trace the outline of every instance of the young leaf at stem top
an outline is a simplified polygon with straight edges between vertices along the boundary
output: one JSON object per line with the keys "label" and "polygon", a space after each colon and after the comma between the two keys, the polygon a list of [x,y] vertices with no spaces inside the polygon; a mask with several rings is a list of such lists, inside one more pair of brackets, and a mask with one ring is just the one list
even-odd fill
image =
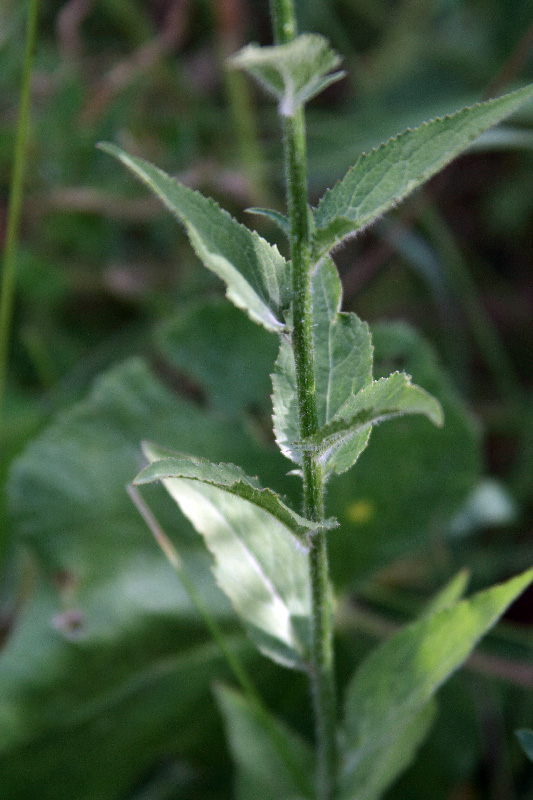
{"label": "young leaf at stem top", "polygon": [[244,69],[256,79],[262,87],[279,101],[280,115],[291,118],[298,109],[328,86],[344,77],[344,70],[329,74],[341,61],[340,56],[333,51],[325,38],[317,34],[302,34],[288,44],[264,47],[252,44],[245,47],[230,59],[230,64],[235,67]]}
{"label": "young leaf at stem top", "polygon": [[288,264],[277,249],[257,234],[239,223],[213,200],[185,186],[145,160],[130,155],[114,145],[106,143],[99,145],[100,149],[118,159],[136,175],[165,205],[184,225],[192,245],[204,265],[220,277],[227,284],[227,296],[238,307],[245,310],[253,321],[263,325],[268,331],[282,332],[285,328],[285,318],[290,306],[290,280]]}
{"label": "young leaf at stem top", "polygon": [[465,108],[451,115],[428,122],[415,129],[410,129],[384,143],[368,154],[363,154],[342,180],[325,193],[315,212],[316,231],[314,245],[314,256],[317,260],[345,238],[364,228],[399,202],[434,175],[463,151],[482,133],[514,112],[521,105],[533,97],[533,84],[495,99]]}

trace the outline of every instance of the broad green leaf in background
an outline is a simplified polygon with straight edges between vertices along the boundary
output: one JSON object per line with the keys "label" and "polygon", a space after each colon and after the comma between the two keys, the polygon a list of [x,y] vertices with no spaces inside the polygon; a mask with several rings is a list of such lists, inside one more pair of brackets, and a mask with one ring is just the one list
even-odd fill
{"label": "broad green leaf in background", "polygon": [[[342,290],[337,270],[331,259],[325,259],[315,273],[312,283],[312,300],[315,325],[314,331],[315,371],[319,423],[321,427],[330,422],[344,403],[372,380],[372,346],[368,326],[352,313],[340,312]],[[301,455],[296,396],[296,377],[294,360],[290,344],[282,339],[280,350],[273,378],[274,427],[277,441],[282,452],[297,464],[301,463]],[[366,447],[371,425],[366,425],[363,429],[354,433],[346,444],[355,457]]]}
{"label": "broad green leaf in background", "polygon": [[362,429],[405,414],[425,414],[436,426],[441,427],[444,421],[441,404],[422,388],[412,384],[408,375],[396,372],[388,377],[374,381],[349,398],[329,422],[312,437],[305,439],[301,444],[304,449],[311,449],[319,453],[321,462],[328,471],[342,472],[351,467],[355,460],[351,451],[346,445]]}
{"label": "broad green leaf in background", "polygon": [[530,760],[533,761],[533,730],[522,729],[517,731],[516,730],[516,735],[524,751]]}
{"label": "broad green leaf in background", "polygon": [[[261,490],[236,467],[182,459],[165,459],[163,466],[157,463],[158,451],[148,446],[145,451],[148,458],[155,462],[145,475],[148,481],[160,479],[185,515],[204,539],[215,558],[214,572],[220,587],[230,598],[237,614],[245,623],[252,638],[262,652],[279,663],[296,668],[304,668],[308,660],[311,637],[310,627],[311,605],[308,554],[307,548],[297,541],[294,532],[308,530],[304,520],[293,513],[269,490]],[[175,472],[179,477],[167,477]]]}
{"label": "broad green leaf in background", "polygon": [[307,535],[318,528],[316,524],[300,516],[286,505],[276,493],[269,489],[262,488],[257,478],[250,478],[238,467],[232,464],[214,464],[204,459],[177,455],[169,456],[168,452],[151,444],[145,444],[143,450],[151,463],[135,478],[134,483],[138,485],[173,479],[189,480],[212,486],[242,499],[271,515],[305,545]]}
{"label": "broad green leaf in background", "polygon": [[295,111],[324,89],[344,76],[344,71],[328,74],[339,65],[341,58],[330,47],[326,39],[318,34],[302,34],[287,44],[265,47],[252,44],[245,47],[230,59],[230,65],[243,69],[253,76],[263,88],[278,100],[281,115],[289,117],[294,115]]}
{"label": "broad green leaf in background", "polygon": [[[208,690],[215,679],[232,679],[217,646],[209,641],[185,644],[182,630],[169,621],[170,609],[165,621],[143,616],[130,622],[130,632],[124,625],[121,637],[105,643],[113,628],[104,626],[79,639],[67,637],[50,625],[58,613],[56,600],[49,588],[39,586],[33,598],[31,618],[23,616],[17,636],[24,648],[6,651],[2,675],[19,670],[21,674],[2,688],[2,703],[8,697],[9,709],[17,715],[0,720],[3,741],[0,746],[0,794],[11,800],[55,800],[59,797],[73,797],[77,800],[123,800],[137,783],[165,758],[179,753],[183,761],[183,775],[190,776],[194,753],[205,753],[206,730],[214,747],[222,748],[223,744]],[[32,647],[41,655],[48,636],[56,650],[56,665],[46,664],[46,674],[41,673],[32,653],[30,669],[24,664]],[[111,592],[98,594],[88,611],[98,614],[98,603],[119,604],[124,584],[120,583]],[[251,656],[245,636],[232,634],[227,639],[229,647],[248,660]],[[117,658],[130,663],[128,679],[114,681]],[[41,708],[46,714],[39,733],[30,729]],[[143,646],[149,648],[144,666],[135,663]],[[3,739],[10,726],[15,728],[9,742]],[[94,694],[88,702],[84,700],[83,693],[88,690]],[[159,656],[153,644],[157,639],[159,643]],[[194,783],[201,785],[201,779],[196,773]],[[190,798],[190,792],[177,798]]]}
{"label": "broad green leaf in background", "polygon": [[226,284],[228,298],[238,307],[245,310],[253,320],[271,331],[283,331],[285,327],[285,317],[290,305],[290,278],[287,264],[276,248],[254,232],[239,223],[213,200],[185,186],[144,160],[130,155],[115,145],[106,143],[100,145],[101,149],[119,160],[133,172],[165,205],[184,225],[192,245],[204,265],[220,277]]}
{"label": "broad green leaf in background", "polygon": [[242,417],[247,412],[268,409],[270,401],[271,383],[269,376],[276,358],[278,347],[277,338],[268,334],[261,326],[251,325],[247,317],[223,298],[208,299],[190,306],[158,327],[155,338],[157,347],[169,364],[192,381],[212,407],[223,413],[225,417]]}
{"label": "broad green leaf in background", "polygon": [[[139,441],[146,436],[215,460],[236,460],[252,470],[259,462],[268,481],[283,467],[283,457],[256,444],[242,425],[215,419],[165,387],[143,362],[133,359],[105,373],[85,400],[60,415],[28,448],[14,468],[9,489],[13,526],[33,556],[38,577],[0,654],[0,797],[57,800],[59,786],[76,786],[76,800],[117,800],[161,759],[178,751],[185,760],[201,761],[205,771],[219,759],[223,740],[209,690],[213,679],[228,676],[226,666],[175,575],[124,490],[143,464]],[[228,643],[248,659],[259,658],[243,633],[235,634],[232,608],[214,582],[206,549],[165,492],[157,486],[145,488],[148,500],[171,538],[176,542],[185,566],[207,606],[229,633]],[[214,744],[206,753],[205,736]]]}
{"label": "broad green leaf in background", "polygon": [[370,764],[380,763],[390,749],[396,749],[399,741],[405,736],[405,730],[421,713],[440,686],[466,659],[479,640],[498,620],[508,607],[533,581],[533,568],[507,582],[478,593],[470,598],[413,623],[400,631],[371,653],[358,670],[347,688],[343,738],[344,748],[340,800],[368,800],[378,798],[386,786],[381,785],[377,794],[373,789],[374,771],[368,768]]}
{"label": "broad green leaf in background", "polygon": [[[311,777],[314,771],[312,748],[284,724],[271,716],[271,723],[276,729],[278,737],[283,742],[285,750],[291,755],[291,759],[297,766],[302,779],[297,783],[279,754],[279,748],[273,746],[271,731],[266,728],[264,722],[242,694],[223,686],[218,686],[216,691],[217,699],[225,720],[231,750],[237,766],[235,794],[236,800],[294,800],[304,797],[311,799],[314,795],[311,784]],[[307,784],[306,792],[302,795],[302,790]]]}
{"label": "broad green leaf in background", "polygon": [[454,114],[428,122],[413,130],[408,130],[384,143],[370,153],[361,155],[356,164],[339,183],[325,193],[316,210],[315,258],[320,258],[344,238],[362,229],[390,209],[441,169],[463,151],[483,132],[508,116],[533,97],[533,84],[493,100],[462,109]]}

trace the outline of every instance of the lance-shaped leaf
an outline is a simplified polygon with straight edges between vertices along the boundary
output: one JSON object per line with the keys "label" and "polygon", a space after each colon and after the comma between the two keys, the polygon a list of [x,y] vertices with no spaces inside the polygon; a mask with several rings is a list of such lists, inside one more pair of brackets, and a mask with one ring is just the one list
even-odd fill
{"label": "lance-shaped leaf", "polygon": [[[341,286],[337,270],[331,259],[323,259],[312,279],[312,304],[314,325],[313,329],[318,420],[321,428],[331,422],[339,410],[368,383],[372,381],[372,346],[368,326],[352,313],[340,312],[341,300]],[[278,444],[283,453],[297,464],[301,464],[302,452],[298,443],[300,439],[296,393],[296,373],[292,350],[288,341],[282,340],[273,380],[274,427]],[[354,433],[346,444],[355,459],[366,445],[371,426],[367,425]]]}
{"label": "lance-shaped leaf", "polygon": [[[375,800],[387,786],[381,783],[376,789],[375,766],[388,758],[388,754],[398,749],[408,727],[414,725],[442,683],[464,662],[479,640],[498,620],[508,607],[533,580],[533,568],[503,584],[495,586],[428,617],[424,617],[403,629],[371,653],[356,673],[347,689],[344,734],[345,747],[339,798],[343,800]],[[390,773],[390,781],[396,776]]]}
{"label": "lance-shaped leaf", "polygon": [[[257,484],[232,465],[215,465],[199,460],[176,459],[178,477],[166,477],[164,467],[160,479],[183,513],[202,536],[215,559],[214,572],[220,587],[229,597],[237,613],[244,622],[253,640],[263,653],[279,663],[296,668],[304,668],[308,660],[311,637],[310,625],[311,605],[308,575],[309,569],[307,549],[295,538],[292,528],[298,524],[288,508],[275,500],[273,495],[262,495]],[[149,461],[157,461],[161,452],[149,445],[144,448]],[[293,527],[288,527],[278,516],[282,517]],[[154,475],[147,474],[150,481],[156,479]],[[269,509],[258,503],[259,498]],[[275,506],[277,517],[271,513]],[[147,478],[141,474],[140,481]]]}
{"label": "lance-shaped leaf", "polygon": [[[357,765],[350,776],[350,779],[341,781],[339,800],[379,800],[385,792],[411,764],[431,728],[436,716],[437,704],[434,699],[430,699],[424,706],[415,713],[397,721],[394,735],[388,739],[385,746],[369,747],[357,754]],[[376,739],[380,739],[380,734],[376,731]]]}
{"label": "lance-shaped leaf", "polygon": [[[150,459],[156,459],[137,476],[134,483],[138,485],[174,478],[196,481],[215,487],[241,498],[265,511],[281,523],[305,546],[307,536],[317,529],[317,524],[302,517],[286,505],[275,492],[270,489],[261,487],[258,479],[246,476],[240,467],[230,464],[215,464],[205,459],[188,456],[169,456],[168,452],[150,444],[143,447]],[[330,528],[336,526],[336,521],[329,520],[320,526]]]}
{"label": "lance-shaped leaf", "polygon": [[243,69],[253,76],[263,88],[278,100],[281,114],[288,117],[293,116],[296,110],[328,86],[343,77],[345,73],[341,71],[329,74],[341,61],[339,55],[332,50],[324,37],[316,34],[302,34],[289,43],[275,46],[263,47],[253,44],[247,46],[230,59],[231,65]]}
{"label": "lance-shaped leaf", "polygon": [[441,404],[423,389],[411,383],[410,376],[396,372],[388,377],[372,382],[355,395],[350,397],[330,422],[315,435],[302,441],[302,448],[312,450],[320,454],[320,459],[327,471],[343,472],[352,466],[359,453],[352,453],[351,444],[356,434],[374,424],[406,414],[424,414],[437,426],[443,425],[443,414]]}
{"label": "lance-shaped leaf", "polygon": [[533,97],[533,84],[513,92],[461,110],[452,115],[436,119],[392,138],[369,153],[361,156],[355,165],[333,189],[327,191],[316,210],[315,258],[318,258],[329,251],[344,238],[362,229],[394,206],[441,169],[463,151],[482,133],[511,114],[522,104]]}
{"label": "lance-shaped leaf", "polygon": [[135,174],[164,204],[184,225],[194,250],[207,268],[219,276],[227,284],[227,296],[234,304],[248,313],[251,319],[272,331],[282,331],[285,327],[285,315],[290,305],[288,265],[277,249],[257,234],[239,223],[213,200],[185,186],[145,160],[130,155],[114,145],[106,143],[99,145],[101,149],[117,158]]}
{"label": "lance-shaped leaf", "polygon": [[[314,797],[311,777],[314,771],[312,750],[307,743],[274,716],[261,712],[250,704],[246,697],[224,686],[216,688],[217,699],[225,720],[231,750],[237,767],[235,793],[236,800],[288,800]],[[281,758],[280,751],[285,757]]]}
{"label": "lance-shaped leaf", "polygon": [[468,570],[464,569],[458,572],[429,602],[423,610],[422,617],[429,617],[442,610],[449,608],[461,599],[467,587],[470,576]]}

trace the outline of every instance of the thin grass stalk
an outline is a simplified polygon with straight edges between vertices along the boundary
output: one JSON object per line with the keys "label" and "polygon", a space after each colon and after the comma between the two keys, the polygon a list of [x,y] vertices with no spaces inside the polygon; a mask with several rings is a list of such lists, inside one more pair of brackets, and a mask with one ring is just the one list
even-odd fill
{"label": "thin grass stalk", "polygon": [[266,708],[254,683],[237,653],[228,646],[225,633],[198,591],[194,581],[189,575],[178,552],[135,485],[129,484],[127,488],[129,496],[151,532],[155,540],[178,576],[193,605],[219,649],[221,653],[252,707],[270,736],[281,758],[302,794],[308,795],[310,790],[308,777],[303,773],[292,752],[279,732]]}
{"label": "thin grass stalk", "polygon": [[33,59],[37,38],[39,0],[31,0],[28,12],[23,72],[20,94],[20,105],[16,135],[14,161],[8,205],[0,300],[0,417],[3,409],[7,377],[10,338],[15,288],[16,255],[23,195],[24,176],[26,171],[30,100]]}

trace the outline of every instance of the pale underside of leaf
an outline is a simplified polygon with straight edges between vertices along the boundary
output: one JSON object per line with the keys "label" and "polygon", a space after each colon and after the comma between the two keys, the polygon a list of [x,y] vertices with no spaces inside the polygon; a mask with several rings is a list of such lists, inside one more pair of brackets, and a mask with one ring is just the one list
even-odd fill
{"label": "pale underside of leaf", "polygon": [[116,146],[107,143],[99,145],[101,149],[118,159],[142,181],[184,225],[194,250],[205,266],[216,274],[226,283],[228,298],[237,306],[246,311],[252,320],[262,325],[269,331],[281,332],[286,328],[285,318],[290,305],[290,283],[289,266],[277,249],[257,234],[239,223],[211,199],[185,186],[148,162],[130,155]]}
{"label": "pale underside of leaf", "polygon": [[525,102],[533,97],[533,84],[506,95],[463,109],[452,115],[430,121],[415,129],[410,129],[384,143],[370,153],[361,155],[356,164],[336,186],[326,192],[315,212],[316,229],[314,255],[317,260],[346,237],[364,228],[410,194],[468,147],[479,135],[511,114]]}
{"label": "pale underside of leaf", "polygon": [[397,747],[397,738],[403,736],[404,727],[417,717],[442,684],[466,659],[482,636],[495,624],[506,609],[533,580],[532,569],[502,584],[495,586],[428,617],[424,617],[400,631],[371,653],[356,673],[348,687],[346,696],[344,773],[342,784],[346,800],[359,799],[359,795],[349,794],[350,787],[358,768],[368,753]]}
{"label": "pale underside of leaf", "polygon": [[341,473],[353,465],[352,454],[346,445],[356,434],[372,425],[406,414],[424,414],[439,428],[443,423],[443,414],[441,405],[437,400],[424,390],[410,382],[410,376],[397,372],[387,377],[370,383],[355,395],[350,397],[337,413],[331,422],[324,426],[316,435],[301,442],[302,449],[317,452],[326,470]]}
{"label": "pale underside of leaf", "polygon": [[230,65],[243,69],[253,76],[264,89],[278,100],[281,114],[290,117],[309,100],[331,84],[344,76],[344,71],[329,74],[340,62],[340,57],[330,48],[326,39],[318,34],[302,34],[289,43],[267,47],[263,47],[253,44],[248,45],[230,59]]}
{"label": "pale underside of leaf", "polygon": [[331,528],[336,526],[336,520],[327,520],[320,526],[313,522],[302,517],[286,505],[273,490],[262,488],[257,478],[252,478],[245,475],[242,469],[232,464],[215,464],[204,459],[177,455],[169,456],[168,452],[146,443],[143,448],[145,453],[152,463],[133,480],[136,485],[146,484],[171,478],[178,478],[191,480],[215,487],[237,496],[262,509],[283,524],[298,540],[302,546],[306,546],[308,537],[320,528]]}
{"label": "pale underside of leaf", "polygon": [[[162,478],[163,484],[193,526],[203,537],[208,548],[215,558],[214,571],[219,586],[226,593],[258,648],[272,659],[289,667],[306,669],[311,641],[310,622],[311,601],[308,577],[309,572],[308,551],[298,543],[290,529],[264,509],[241,497],[227,491],[227,486],[204,483],[196,478]],[[209,465],[209,469],[198,464],[195,470],[192,465],[189,472],[198,474],[198,470],[215,475],[226,469],[226,481],[241,472],[231,465]],[[150,459],[155,452],[148,447],[145,452]]]}
{"label": "pale underside of leaf", "polygon": [[[330,422],[341,407],[372,379],[372,346],[368,326],[352,313],[340,312],[341,300],[341,286],[336,267],[330,259],[323,259],[312,278],[312,303],[314,326],[313,333],[318,420],[321,427]],[[277,441],[283,453],[297,464],[301,464],[302,452],[298,444],[300,440],[296,393],[296,373],[293,355],[289,341],[282,339],[280,350],[273,378],[274,427]],[[355,460],[366,445],[370,430],[369,426],[363,430],[358,430],[346,445]]]}

